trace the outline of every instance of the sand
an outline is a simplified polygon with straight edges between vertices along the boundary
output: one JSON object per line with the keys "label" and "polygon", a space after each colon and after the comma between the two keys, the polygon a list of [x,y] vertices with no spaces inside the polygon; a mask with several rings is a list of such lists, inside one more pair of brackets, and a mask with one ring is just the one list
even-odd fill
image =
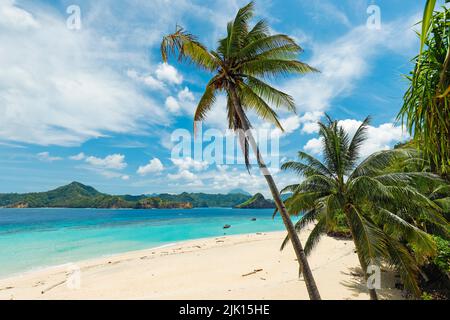
{"label": "sand", "polygon": [[[191,299],[195,300],[222,299],[232,300],[247,299],[308,299],[305,283],[298,275],[298,267],[291,245],[281,252],[279,248],[285,232],[276,232],[222,237],[188,241],[161,248],[130,252],[109,257],[78,262],[74,264],[54,267],[0,280],[0,299]],[[324,236],[309,259],[314,276],[323,299],[369,299],[364,280],[360,274],[358,261],[352,241],[339,240]],[[383,270],[379,297],[386,299],[402,299],[401,292],[393,288],[396,280],[394,273]],[[304,242],[307,232],[300,237]]]}

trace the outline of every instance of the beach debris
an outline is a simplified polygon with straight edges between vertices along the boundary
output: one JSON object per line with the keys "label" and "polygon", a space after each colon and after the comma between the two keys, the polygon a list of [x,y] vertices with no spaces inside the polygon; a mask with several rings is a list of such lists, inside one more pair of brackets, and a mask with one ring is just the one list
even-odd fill
{"label": "beach debris", "polygon": [[227,229],[231,228],[231,225],[227,224],[225,225],[224,225],[223,229]]}
{"label": "beach debris", "polygon": [[241,277],[246,277],[263,271],[263,269],[255,269],[255,270],[249,273],[241,275],[243,276]]}
{"label": "beach debris", "polygon": [[7,286],[9,287],[1,288],[0,287],[0,291],[9,290],[15,288],[11,286]]}
{"label": "beach debris", "polygon": [[42,291],[41,290],[41,294],[44,294],[49,291],[67,282],[65,281],[67,280],[62,280],[64,281],[61,281],[53,285]]}

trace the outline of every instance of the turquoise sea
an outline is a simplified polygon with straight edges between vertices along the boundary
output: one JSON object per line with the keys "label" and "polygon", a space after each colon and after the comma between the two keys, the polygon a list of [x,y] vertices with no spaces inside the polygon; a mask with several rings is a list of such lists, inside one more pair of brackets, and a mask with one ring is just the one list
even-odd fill
{"label": "turquoise sea", "polygon": [[[202,208],[186,210],[177,209],[167,210],[118,210],[96,209],[0,209],[0,278],[41,268],[129,251],[161,246],[185,240],[218,236],[284,230],[281,218],[272,219],[273,209],[250,209]],[[230,229],[222,229],[225,224],[231,225]]]}

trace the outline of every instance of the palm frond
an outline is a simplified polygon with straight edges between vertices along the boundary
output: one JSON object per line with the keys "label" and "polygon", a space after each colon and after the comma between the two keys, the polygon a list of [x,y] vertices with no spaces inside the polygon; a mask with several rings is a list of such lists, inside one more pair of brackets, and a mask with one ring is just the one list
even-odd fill
{"label": "palm frond", "polygon": [[220,61],[209,52],[204,45],[199,42],[194,36],[188,33],[181,27],[178,27],[175,33],[165,36],[162,41],[161,46],[161,52],[163,61],[167,63],[169,54],[175,55],[178,54],[179,61],[187,60],[204,69],[213,72],[220,67]]}
{"label": "palm frond", "polygon": [[295,103],[293,98],[289,95],[283,92],[278,90],[266,83],[254,77],[247,76],[247,83],[248,87],[252,89],[257,95],[266,101],[270,104],[275,106],[275,108],[283,107],[287,107],[287,110],[295,112]]}
{"label": "palm frond", "polygon": [[306,256],[309,256],[313,250],[319,242],[321,237],[325,232],[326,234],[326,220],[324,219],[320,219],[311,232],[305,244],[304,250]]}
{"label": "palm frond", "polygon": [[248,86],[244,83],[240,83],[239,87],[240,91],[240,98],[243,105],[245,107],[253,109],[261,118],[273,124],[281,130],[284,131],[283,127],[279,121],[277,113],[259,96]]}
{"label": "palm frond", "polygon": [[[304,214],[298,222],[294,226],[297,233],[299,233],[307,226],[315,222],[319,218],[320,212],[316,210],[309,210]],[[286,246],[290,239],[288,235],[287,235],[283,241],[280,248],[280,251],[284,250],[285,246]]]}
{"label": "palm frond", "polygon": [[401,244],[397,241],[389,237],[386,239],[387,243],[387,249],[389,258],[389,262],[398,270],[402,281],[406,288],[412,292],[416,297],[420,297],[420,291],[417,280],[418,268],[416,263],[413,257],[409,251]]}
{"label": "palm frond", "polygon": [[371,120],[370,117],[367,117],[360,126],[357,130],[353,137],[348,149],[348,169],[353,169],[353,167],[358,159],[360,155],[360,150],[362,146],[362,145],[367,139],[367,133],[369,126]]}
{"label": "palm frond", "polygon": [[210,111],[216,100],[216,89],[214,86],[214,81],[210,81],[206,87],[205,91],[199,102],[194,115],[194,123],[198,121],[203,121],[206,117],[207,113]]}
{"label": "palm frond", "polygon": [[380,258],[386,256],[388,244],[385,235],[382,230],[363,216],[356,207],[352,206],[347,215],[349,220],[349,226],[352,231],[353,238],[357,252],[365,265],[362,265],[363,269]]}
{"label": "palm frond", "polygon": [[294,60],[266,59],[262,59],[260,60],[254,60],[247,62],[243,63],[240,68],[243,74],[247,74],[254,77],[273,78],[279,76],[287,76],[293,74],[304,74],[313,72],[317,72],[317,70],[302,62]]}

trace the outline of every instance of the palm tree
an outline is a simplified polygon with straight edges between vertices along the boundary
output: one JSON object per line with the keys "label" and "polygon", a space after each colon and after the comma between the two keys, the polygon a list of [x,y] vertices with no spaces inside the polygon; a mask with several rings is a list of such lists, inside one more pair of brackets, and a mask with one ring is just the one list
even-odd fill
{"label": "palm tree", "polygon": [[247,168],[249,168],[248,154],[250,145],[255,153],[258,164],[264,175],[292,242],[298,261],[303,271],[309,297],[315,300],[321,298],[302,246],[282,200],[278,189],[260,153],[254,138],[251,133],[251,125],[246,114],[250,110],[255,111],[259,117],[274,124],[282,130],[276,111],[269,104],[278,108],[282,107],[290,111],[295,112],[295,105],[292,97],[280,91],[268,84],[265,80],[281,75],[286,75],[294,73],[301,74],[316,71],[311,67],[295,59],[302,50],[289,36],[280,34],[270,35],[267,21],[261,20],[250,29],[249,20],[253,17],[254,9],[254,3],[252,2],[239,10],[234,20],[228,24],[226,37],[220,40],[216,51],[210,51],[192,35],[178,27],[175,33],[164,37],[161,45],[162,59],[166,62],[169,54],[177,54],[180,61],[186,60],[213,74],[198,104],[194,118],[195,122],[204,120],[214,104],[218,93],[223,91],[227,97],[228,127],[238,133],[245,158]]}
{"label": "palm tree", "polygon": [[[432,24],[432,19],[434,10],[436,6],[436,0],[427,0],[424,11],[422,22],[422,31],[420,39],[421,41],[420,53],[422,53],[424,47]],[[445,0],[446,3],[450,2],[450,0]]]}
{"label": "palm tree", "polygon": [[[306,255],[310,254],[322,235],[334,230],[341,220],[352,236],[364,277],[368,280],[368,266],[384,261],[397,268],[406,287],[414,293],[420,294],[416,279],[418,268],[409,246],[421,257],[434,254],[435,246],[431,236],[418,228],[415,223],[421,216],[435,224],[445,226],[446,222],[439,212],[439,206],[420,193],[412,186],[417,179],[438,179],[435,175],[422,172],[386,172],[385,168],[405,158],[413,159],[414,151],[402,149],[378,152],[359,163],[360,149],[365,140],[370,119],[366,119],[356,132],[352,139],[338,123],[327,116],[327,123],[319,123],[322,146],[323,162],[303,152],[298,153],[299,161],[291,161],[282,165],[282,170],[291,170],[306,178],[300,183],[286,187],[282,192],[291,192],[292,196],[284,202],[292,215],[304,214],[294,228],[299,232],[312,222],[316,223],[304,247]],[[376,289],[369,289],[370,299],[377,299]],[[282,246],[288,241],[287,237]]]}
{"label": "palm tree", "polygon": [[398,116],[406,125],[409,131],[420,144],[419,145],[431,163],[433,171],[450,177],[450,54],[450,10],[445,8],[439,12],[434,12],[435,1],[428,1],[424,16],[421,38],[421,52],[415,59],[415,68],[407,78],[410,82],[410,86],[404,97],[404,104]]}

